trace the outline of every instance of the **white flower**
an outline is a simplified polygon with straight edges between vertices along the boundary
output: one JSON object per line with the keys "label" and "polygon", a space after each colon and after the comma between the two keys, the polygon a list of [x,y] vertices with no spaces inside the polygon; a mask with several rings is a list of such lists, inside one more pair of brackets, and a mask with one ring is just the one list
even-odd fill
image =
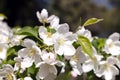
{"label": "white flower", "polygon": [[75,37],[73,33],[71,32],[69,32],[69,28],[67,24],[62,25],[64,26],[59,27],[57,31],[54,36],[54,48],[56,53],[60,55],[63,55],[64,53],[65,58],[67,56],[71,56],[75,54],[75,49],[72,44],[75,40]]}
{"label": "white flower", "polygon": [[78,47],[75,54],[74,54],[70,60],[70,63],[73,69],[72,73],[76,74],[77,75],[81,75],[83,71],[82,68],[81,64],[85,62],[86,58],[85,52],[84,54],[81,48],[82,47]]}
{"label": "white flower", "polygon": [[88,59],[83,63],[82,67],[84,72],[88,72],[92,70],[95,72],[98,70],[99,63],[102,61],[100,60],[104,57],[102,55],[98,55],[95,48],[93,48],[93,50],[92,57],[89,57],[88,55]]}
{"label": "white flower", "polygon": [[10,28],[7,24],[8,23],[6,23],[2,21],[0,21],[0,43],[9,43],[10,39],[11,35],[12,37],[12,32]]}
{"label": "white flower", "polygon": [[37,14],[37,18],[38,18],[40,22],[45,23],[49,23],[54,19],[55,15],[53,15],[49,17],[48,18],[48,13],[46,9],[43,9],[40,14],[37,10],[36,16]]}
{"label": "white flower", "polygon": [[60,25],[59,24],[59,18],[57,16],[53,16],[55,17],[50,21],[50,28],[54,28],[56,31],[58,29]]}
{"label": "white flower", "polygon": [[93,39],[90,31],[85,29],[83,25],[82,27],[80,26],[76,33],[76,37],[78,37],[78,35],[81,35],[87,37],[91,42]]}
{"label": "white flower", "polygon": [[6,59],[7,49],[8,49],[8,45],[1,43],[0,44],[0,59],[5,60]]}
{"label": "white flower", "polygon": [[14,71],[16,71],[20,69],[20,73],[23,73],[26,69],[26,68],[30,67],[33,63],[33,59],[32,61],[31,58],[27,57],[28,58],[22,58],[19,56],[20,57],[15,57],[14,59],[16,62],[14,66]]}
{"label": "white flower", "polygon": [[72,41],[67,37],[70,37],[71,35],[71,33],[68,33],[64,35],[59,34],[59,36],[56,40],[56,43],[54,45],[55,52],[60,55],[64,55],[63,54],[66,56],[71,56],[75,54],[75,49],[72,44],[74,42]]}
{"label": "white flower", "polygon": [[21,63],[21,67],[26,68],[31,66],[34,61],[36,65],[38,63],[42,60],[40,58],[41,52],[40,48],[36,46],[36,44],[33,40],[27,39],[26,38],[23,42],[23,44],[25,48],[22,48],[22,49],[18,51],[18,57],[22,58],[23,60]]}
{"label": "white flower", "polygon": [[47,51],[43,50],[41,56],[42,59],[45,63],[50,64],[52,65],[56,63],[56,54],[51,52],[48,53]]}
{"label": "white flower", "polygon": [[24,35],[13,35],[10,41],[10,45],[12,46],[16,45],[20,45],[22,41],[22,39],[26,36]]}
{"label": "white flower", "polygon": [[8,80],[16,80],[16,78],[14,74],[13,67],[11,65],[7,64],[5,65],[3,65],[1,70],[0,68],[0,79],[5,80],[3,79]]}
{"label": "white flower", "polygon": [[118,33],[112,33],[114,34],[110,35],[108,39],[106,40],[105,45],[103,49],[107,54],[118,55],[120,55],[120,43],[119,38],[120,40],[120,34]]}
{"label": "white flower", "polygon": [[38,80],[42,79],[47,80],[54,80],[55,79],[57,74],[57,70],[55,66],[54,65],[50,65],[46,63],[41,63],[39,66],[40,68],[38,73],[37,74],[36,79]]}
{"label": "white flower", "polygon": [[119,74],[119,69],[118,71],[117,67],[113,66],[117,63],[116,60],[116,59],[110,56],[111,57],[108,57],[106,61],[101,61],[100,64],[99,69],[96,73],[97,76],[99,77],[104,76],[105,80],[113,80],[111,79],[115,78],[115,76]]}
{"label": "white flower", "polygon": [[47,46],[53,45],[53,33],[52,32],[48,32],[46,28],[42,26],[40,26],[39,30],[39,34],[40,38],[42,38],[45,44],[49,45]]}
{"label": "white flower", "polygon": [[116,62],[116,64],[120,70],[120,55],[116,55],[118,56],[113,57],[114,61],[115,64]]}

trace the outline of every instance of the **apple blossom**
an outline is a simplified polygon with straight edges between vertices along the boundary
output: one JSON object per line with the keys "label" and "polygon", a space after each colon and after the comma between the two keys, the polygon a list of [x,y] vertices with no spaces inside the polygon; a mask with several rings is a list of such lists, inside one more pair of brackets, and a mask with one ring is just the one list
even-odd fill
{"label": "apple blossom", "polygon": [[21,67],[26,68],[31,66],[34,61],[36,65],[38,63],[40,63],[38,62],[42,60],[40,58],[41,52],[40,48],[36,46],[36,44],[33,40],[27,39],[26,38],[23,42],[23,46],[26,47],[21,49],[18,51],[18,57],[22,58],[23,60],[21,63]]}
{"label": "apple blossom", "polygon": [[84,62],[82,66],[83,70],[83,72],[88,72],[92,70],[95,72],[98,70],[99,63],[102,61],[100,60],[104,57],[102,55],[98,55],[96,50],[93,46],[93,52],[92,57],[88,57],[86,61]]}
{"label": "apple blossom", "polygon": [[54,80],[56,78],[57,74],[57,70],[55,66],[53,65],[52,65],[45,63],[41,63],[39,66],[39,71],[36,76],[36,79],[38,80],[42,79],[46,80],[50,79],[48,80]]}
{"label": "apple blossom", "polygon": [[105,45],[103,49],[103,51],[104,51],[108,54],[116,55],[120,55],[120,43],[119,38],[120,40],[120,34],[118,33],[115,33],[111,34],[107,40],[106,39]]}
{"label": "apple blossom", "polygon": [[15,73],[14,75],[13,67],[11,65],[7,64],[6,64],[2,66],[2,69],[0,69],[0,79],[5,80],[3,79],[8,80],[16,80]]}
{"label": "apple blossom", "polygon": [[42,21],[43,25],[44,23],[48,23],[52,21],[54,19],[55,15],[53,15],[49,17],[48,18],[48,13],[46,9],[43,9],[40,14],[37,10],[36,16],[37,14],[37,17],[41,23]]}
{"label": "apple blossom", "polygon": [[73,69],[72,73],[76,74],[77,75],[81,75],[83,73],[82,64],[83,63],[85,62],[87,58],[85,54],[82,50],[81,47],[78,47],[76,51],[75,55],[72,56],[70,60],[70,63]]}
{"label": "apple blossom", "polygon": [[79,35],[81,35],[87,37],[91,42],[93,39],[90,31],[84,28],[84,26],[80,26],[76,32],[77,37]]}
{"label": "apple blossom", "polygon": [[115,76],[119,74],[119,71],[115,65],[117,63],[115,58],[111,57],[108,57],[106,61],[101,61],[100,64],[99,69],[96,73],[97,76],[99,77],[104,76],[105,78],[105,80],[113,80],[111,79],[115,78]]}

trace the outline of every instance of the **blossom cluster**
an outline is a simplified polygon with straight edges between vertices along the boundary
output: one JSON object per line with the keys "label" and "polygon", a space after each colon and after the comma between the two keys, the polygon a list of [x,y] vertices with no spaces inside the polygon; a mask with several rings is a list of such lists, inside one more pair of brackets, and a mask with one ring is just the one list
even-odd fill
{"label": "blossom cluster", "polygon": [[[116,32],[112,34],[107,38],[105,38],[93,37],[90,31],[84,27],[98,22],[102,20],[101,19],[93,18],[88,20],[83,26],[79,26],[76,31],[77,32],[71,32],[69,29],[69,25],[66,23],[60,24],[60,21],[58,17],[54,15],[48,16],[48,13],[46,9],[44,9],[40,12],[37,12],[36,14],[39,21],[42,25],[34,27],[26,26],[28,27],[20,28],[21,27],[13,28],[12,29],[2,20],[6,17],[0,15],[0,80],[54,80],[60,78],[61,78],[61,80],[69,80],[68,76],[67,78],[62,79],[66,75],[70,74],[70,76],[75,77],[92,72],[96,77],[103,78],[106,80],[115,80],[116,75],[120,74],[119,73],[120,65],[120,34]],[[59,75],[63,74],[64,73],[63,77],[59,77]]]}

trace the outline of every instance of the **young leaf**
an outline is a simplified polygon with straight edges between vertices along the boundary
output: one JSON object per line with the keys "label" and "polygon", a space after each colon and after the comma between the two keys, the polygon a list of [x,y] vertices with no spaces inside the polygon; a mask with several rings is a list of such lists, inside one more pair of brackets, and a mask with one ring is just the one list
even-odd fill
{"label": "young leaf", "polygon": [[91,18],[87,20],[83,25],[84,26],[92,25],[93,24],[97,23],[101,21],[103,21],[103,19],[93,18]]}
{"label": "young leaf", "polygon": [[95,39],[92,41],[92,45],[98,50],[101,50],[104,46],[106,40],[103,38],[98,38],[100,39]]}
{"label": "young leaf", "polygon": [[24,35],[31,36],[38,37],[38,30],[32,27],[28,26],[27,26],[23,28],[17,32],[15,33],[19,35]]}
{"label": "young leaf", "polygon": [[92,50],[92,46],[90,42],[86,37],[82,36],[78,36],[78,42],[81,46],[84,52],[90,56],[91,57],[93,51]]}

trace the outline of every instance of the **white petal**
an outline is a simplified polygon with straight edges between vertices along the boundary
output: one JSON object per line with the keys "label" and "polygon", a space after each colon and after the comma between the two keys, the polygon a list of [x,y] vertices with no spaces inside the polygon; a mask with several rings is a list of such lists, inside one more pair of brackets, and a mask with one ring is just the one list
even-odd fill
{"label": "white petal", "polygon": [[41,64],[40,67],[38,74],[37,72],[37,77],[39,77],[39,79],[37,80],[41,79],[43,79],[49,74],[49,70],[48,66],[50,65],[45,64]]}
{"label": "white petal", "polygon": [[55,74],[53,75],[57,75],[57,70],[55,66],[53,65],[49,65],[49,69],[50,73]]}
{"label": "white petal", "polygon": [[112,73],[114,74],[112,75],[116,75],[115,76],[119,74],[119,71],[117,67],[113,66],[110,67],[112,68],[110,68]]}
{"label": "white petal", "polygon": [[56,76],[57,75],[55,75],[51,73],[45,77],[44,80],[55,80]]}
{"label": "white petal", "polygon": [[7,47],[4,46],[6,45],[1,45],[0,43],[0,59],[6,60],[4,59],[6,59]]}
{"label": "white petal", "polygon": [[18,56],[23,58],[28,57],[29,50],[27,48],[22,48],[24,49],[20,49],[18,52]]}
{"label": "white petal", "polygon": [[38,18],[40,22],[42,22],[42,18],[40,13],[39,12],[39,11],[36,12],[37,18]]}
{"label": "white petal", "polygon": [[81,47],[78,47],[76,51],[76,54],[75,54],[78,58],[80,63],[86,62],[85,61],[87,58],[84,52],[83,52]]}
{"label": "white petal", "polygon": [[71,43],[71,45],[67,44],[66,43],[63,47],[64,55],[66,56],[70,56],[74,55],[76,50],[75,49],[72,45]]}
{"label": "white petal", "polygon": [[108,70],[104,72],[104,74],[105,80],[111,80],[113,76],[112,72],[110,71],[112,70]]}
{"label": "white petal", "polygon": [[59,23],[59,19],[56,15],[54,18],[50,23],[50,27],[51,27],[57,30],[58,28]]}
{"label": "white petal", "polygon": [[59,25],[58,32],[62,34],[68,33],[69,32],[69,28],[68,24],[64,23],[64,24]]}
{"label": "white petal", "polygon": [[41,15],[42,19],[46,19],[48,17],[48,13],[46,9],[44,9],[41,11]]}
{"label": "white petal", "polygon": [[21,68],[23,68],[24,69],[29,67],[32,66],[33,62],[34,61],[30,58],[26,58],[22,60],[24,61],[21,62]]}
{"label": "white petal", "polygon": [[60,55],[63,55],[63,47],[58,45],[59,44],[55,44],[54,47],[56,53]]}
{"label": "white petal", "polygon": [[47,30],[44,26],[40,26],[39,30],[39,34],[40,38],[44,39],[45,37],[46,39],[47,34],[46,36],[47,32]]}
{"label": "white petal", "polygon": [[47,21],[49,24],[52,20],[53,22],[53,19],[57,16],[53,15],[51,16],[48,18],[47,17]]}
{"label": "white petal", "polygon": [[36,44],[33,40],[29,39],[24,39],[23,44],[25,47],[29,48]]}
{"label": "white petal", "polygon": [[116,58],[112,56],[111,56],[107,58],[107,63],[111,64],[109,65],[113,65],[117,64],[118,61],[117,58]]}
{"label": "white petal", "polygon": [[88,72],[92,70],[93,68],[93,64],[89,62],[87,62],[82,65],[83,71],[84,72]]}
{"label": "white petal", "polygon": [[25,77],[24,80],[34,80],[30,77]]}
{"label": "white petal", "polygon": [[112,34],[109,36],[109,39],[112,39],[114,41],[118,41],[120,38],[120,34],[116,32]]}

